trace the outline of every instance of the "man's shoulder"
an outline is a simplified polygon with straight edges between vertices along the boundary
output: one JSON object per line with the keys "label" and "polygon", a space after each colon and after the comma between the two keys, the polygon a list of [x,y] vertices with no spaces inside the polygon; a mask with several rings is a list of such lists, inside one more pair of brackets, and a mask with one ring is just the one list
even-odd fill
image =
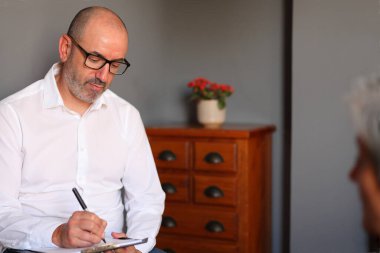
{"label": "man's shoulder", "polygon": [[118,95],[109,89],[104,92],[105,99],[107,100],[107,103],[111,103],[112,105],[118,107],[116,108],[121,109],[132,110],[138,112],[138,111],[135,106],[134,106],[126,100]]}
{"label": "man's shoulder", "polygon": [[7,104],[13,104],[21,102],[28,98],[38,95],[42,90],[43,89],[42,80],[40,80],[33,83],[19,91],[7,97],[0,101],[0,105]]}

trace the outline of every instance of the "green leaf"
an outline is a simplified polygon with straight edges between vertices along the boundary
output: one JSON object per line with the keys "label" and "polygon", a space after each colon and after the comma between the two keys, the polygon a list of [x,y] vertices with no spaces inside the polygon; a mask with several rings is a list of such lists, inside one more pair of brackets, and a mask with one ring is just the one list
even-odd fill
{"label": "green leaf", "polygon": [[225,99],[221,98],[219,99],[218,100],[218,108],[221,109],[225,108],[226,104]]}
{"label": "green leaf", "polygon": [[191,93],[190,100],[197,100],[200,96],[198,94],[194,93],[192,95]]}

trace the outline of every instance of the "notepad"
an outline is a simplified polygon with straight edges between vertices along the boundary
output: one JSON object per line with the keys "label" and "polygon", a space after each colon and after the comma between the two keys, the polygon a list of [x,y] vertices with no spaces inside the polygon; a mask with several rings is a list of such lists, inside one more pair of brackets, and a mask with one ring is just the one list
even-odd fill
{"label": "notepad", "polygon": [[126,247],[144,243],[148,242],[148,238],[140,239],[136,239],[128,238],[126,239],[106,239],[108,243],[100,243],[95,245],[91,247],[83,248],[42,248],[32,249],[31,252],[50,253],[95,253]]}

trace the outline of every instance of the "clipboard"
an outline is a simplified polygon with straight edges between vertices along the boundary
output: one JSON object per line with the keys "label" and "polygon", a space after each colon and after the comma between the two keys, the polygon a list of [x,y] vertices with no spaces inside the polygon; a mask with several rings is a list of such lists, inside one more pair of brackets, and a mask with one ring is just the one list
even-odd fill
{"label": "clipboard", "polygon": [[95,253],[102,252],[110,250],[114,250],[116,249],[139,244],[146,243],[148,240],[148,238],[140,239],[133,239],[129,238],[127,239],[123,239],[113,240],[106,243],[99,244],[88,248],[81,249],[80,252],[83,253]]}
{"label": "clipboard", "polygon": [[109,250],[114,250],[120,248],[122,248],[139,244],[146,243],[148,240],[148,238],[141,239],[123,238],[121,239],[107,239],[107,243],[100,243],[90,247],[82,248],[41,248],[26,250],[20,250],[24,253],[28,252],[33,253],[96,253],[103,252]]}

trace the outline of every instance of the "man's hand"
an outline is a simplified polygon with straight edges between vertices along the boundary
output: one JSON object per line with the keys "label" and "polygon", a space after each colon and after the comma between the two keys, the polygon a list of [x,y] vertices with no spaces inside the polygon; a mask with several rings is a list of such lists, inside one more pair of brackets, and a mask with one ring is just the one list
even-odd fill
{"label": "man's hand", "polygon": [[103,220],[93,213],[86,211],[78,211],[73,213],[68,222],[57,227],[53,233],[52,238],[52,242],[58,246],[64,248],[69,248],[88,247],[100,242],[104,236],[104,233],[107,223],[105,220]]}
{"label": "man's hand", "polygon": [[[125,248],[120,248],[114,251],[116,251],[116,253],[142,253],[133,246],[130,246]],[[111,234],[113,238],[117,239],[119,238],[126,237],[128,236],[124,233],[120,233],[112,232]]]}

